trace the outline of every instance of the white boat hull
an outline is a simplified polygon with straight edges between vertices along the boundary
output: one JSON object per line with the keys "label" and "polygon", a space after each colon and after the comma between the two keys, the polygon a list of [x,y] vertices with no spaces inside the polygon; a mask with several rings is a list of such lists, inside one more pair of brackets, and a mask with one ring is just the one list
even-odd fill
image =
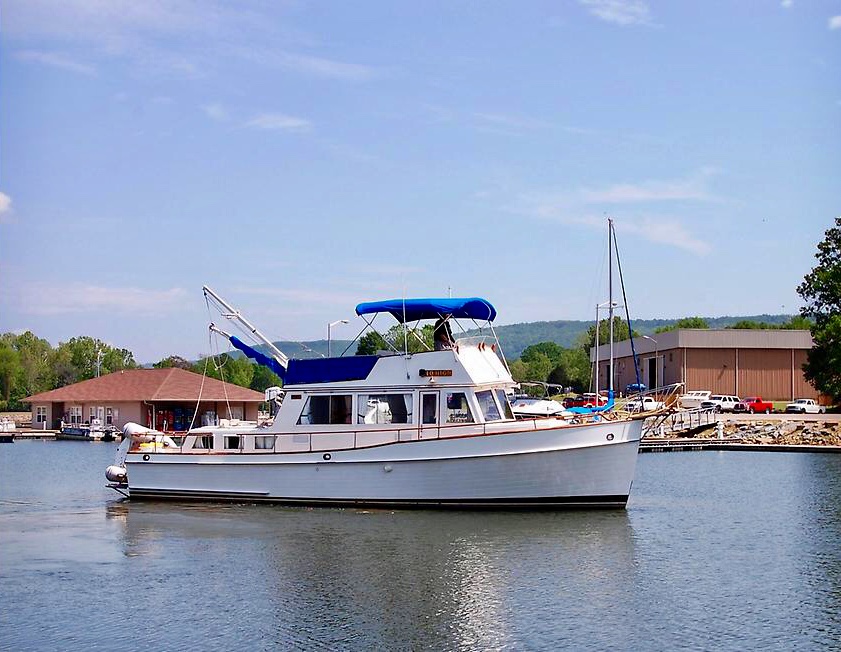
{"label": "white boat hull", "polygon": [[180,453],[152,454],[130,453],[126,459],[129,496],[139,498],[262,501],[290,504],[402,507],[484,507],[497,508],[624,507],[631,489],[643,421],[635,420],[546,428],[538,420],[541,429],[495,434],[403,442],[367,448],[299,453],[266,453],[207,455]]}

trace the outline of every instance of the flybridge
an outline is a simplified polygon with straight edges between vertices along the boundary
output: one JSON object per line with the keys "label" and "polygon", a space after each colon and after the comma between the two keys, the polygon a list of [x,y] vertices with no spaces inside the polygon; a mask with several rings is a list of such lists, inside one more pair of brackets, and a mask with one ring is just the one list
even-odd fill
{"label": "flybridge", "polygon": [[[254,338],[262,342],[269,350],[268,355],[245,343],[239,337],[228,333],[211,323],[209,329],[226,337],[233,347],[258,363],[270,369],[288,385],[341,382],[366,379],[376,364],[378,356],[355,356],[321,359],[290,359],[237,310],[209,287],[204,285],[203,290],[207,300],[216,303],[221,315],[244,326]],[[496,310],[487,300],[478,297],[458,298],[393,299],[382,301],[361,303],[355,308],[358,315],[374,315],[384,312],[391,314],[400,323],[430,319],[466,318],[491,322],[496,318]]]}

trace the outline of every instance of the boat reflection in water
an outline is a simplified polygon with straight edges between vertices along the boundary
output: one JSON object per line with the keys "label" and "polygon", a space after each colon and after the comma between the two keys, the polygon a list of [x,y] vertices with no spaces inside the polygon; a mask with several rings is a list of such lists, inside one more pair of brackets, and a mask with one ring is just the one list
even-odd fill
{"label": "boat reflection in water", "polygon": [[234,611],[247,608],[249,625],[258,627],[261,639],[292,647],[307,647],[315,642],[325,649],[359,646],[371,649],[492,649],[517,646],[527,639],[539,648],[541,635],[550,636],[546,644],[559,642],[558,630],[548,625],[532,630],[542,615],[533,613],[534,604],[541,605],[547,619],[555,619],[559,610],[580,609],[582,613],[615,608],[623,602],[637,579],[632,528],[626,511],[511,512],[407,511],[276,508],[260,505],[212,505],[126,501],[109,506],[108,515],[124,524],[124,555],[145,558],[149,566],[167,577],[166,585],[186,583],[179,600],[200,605],[204,599],[196,594],[188,577],[201,577],[204,590],[217,584],[226,586],[226,600]]}

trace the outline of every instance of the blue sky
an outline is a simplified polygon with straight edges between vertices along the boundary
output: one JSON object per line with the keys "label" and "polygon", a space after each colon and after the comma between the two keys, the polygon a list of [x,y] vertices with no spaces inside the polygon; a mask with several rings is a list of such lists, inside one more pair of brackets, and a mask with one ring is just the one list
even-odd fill
{"label": "blue sky", "polygon": [[[208,350],[203,283],[222,293],[273,338],[325,338],[327,322],[352,316],[357,302],[395,296],[484,295],[498,307],[498,323],[591,318],[596,302],[604,300],[605,216],[615,218],[632,316],[641,318],[791,312],[800,307],[795,288],[812,266],[816,244],[841,210],[841,1],[691,2],[592,0],[557,2],[226,2],[86,0],[0,0],[0,332],[30,329],[54,343],[85,333],[133,350],[139,361],[154,361],[172,353],[193,357]],[[354,324],[334,328],[334,337],[352,337]]]}

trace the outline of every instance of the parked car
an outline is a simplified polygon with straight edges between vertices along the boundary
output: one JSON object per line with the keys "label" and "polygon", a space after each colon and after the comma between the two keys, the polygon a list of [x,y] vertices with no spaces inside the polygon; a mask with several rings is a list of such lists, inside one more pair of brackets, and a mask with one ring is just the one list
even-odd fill
{"label": "parked car", "polygon": [[604,405],[607,403],[607,398],[603,396],[598,396],[594,393],[586,393],[573,397],[568,397],[563,400],[563,408],[578,407],[594,407]]}
{"label": "parked car", "polygon": [[747,397],[735,405],[734,412],[757,413],[763,412],[769,414],[773,411],[773,403],[764,401],[761,397]]}
{"label": "parked car", "polygon": [[682,395],[679,398],[679,406],[685,409],[699,408],[702,402],[709,399],[712,393],[710,390],[695,390]]}
{"label": "parked car", "polygon": [[644,383],[633,383],[627,385],[625,391],[626,395],[629,395],[639,393],[646,391],[647,387]]}
{"label": "parked car", "polygon": [[625,409],[629,412],[645,412],[659,410],[665,408],[665,403],[657,400],[650,396],[645,396],[630,401],[625,405]]}
{"label": "parked car", "polygon": [[736,404],[740,402],[741,398],[730,395],[711,395],[709,399],[701,402],[700,407],[703,409],[713,409],[717,412],[733,412]]}
{"label": "parked car", "polygon": [[798,399],[793,402],[788,404],[785,409],[785,413],[807,413],[818,414],[825,413],[825,407],[818,405],[816,401],[812,399]]}

